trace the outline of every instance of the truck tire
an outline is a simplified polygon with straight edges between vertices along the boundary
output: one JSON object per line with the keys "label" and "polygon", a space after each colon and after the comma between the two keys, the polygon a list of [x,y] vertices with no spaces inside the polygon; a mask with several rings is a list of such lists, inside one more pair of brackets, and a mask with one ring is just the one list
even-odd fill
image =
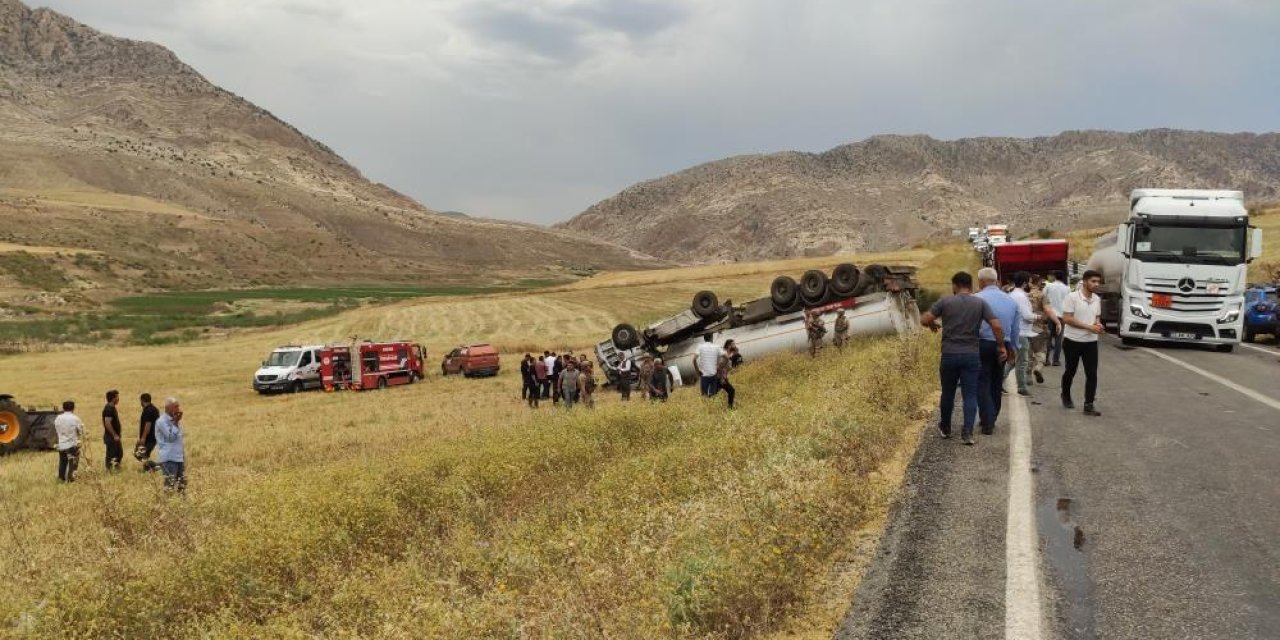
{"label": "truck tire", "polygon": [[808,270],[802,276],[799,285],[800,293],[806,304],[813,305],[817,305],[822,303],[827,294],[828,284],[828,277],[824,272],[817,270]]}
{"label": "truck tire", "polygon": [[873,288],[883,288],[890,273],[888,268],[883,265],[875,264],[867,266],[864,270],[864,274],[870,279]]}
{"label": "truck tire", "polygon": [[639,334],[633,325],[623,323],[614,327],[611,337],[616,348],[623,351],[635,348],[640,345]]}
{"label": "truck tire", "polygon": [[772,282],[770,297],[774,306],[779,312],[783,312],[795,306],[798,300],[798,287],[794,279],[788,276],[779,276]]}
{"label": "truck tire", "polygon": [[386,377],[379,377],[377,384],[377,389],[382,390],[386,389],[388,385]]}
{"label": "truck tire", "polygon": [[860,280],[860,273],[855,265],[848,263],[843,263],[835,267],[829,281],[829,287],[833,293],[839,296],[850,296],[854,294]]}
{"label": "truck tire", "polygon": [[0,402],[0,454],[7,454],[24,448],[31,432],[29,418],[23,409],[12,401],[7,399]]}
{"label": "truck tire", "polygon": [[300,393],[304,390],[304,386],[303,382],[299,380],[294,380],[296,381],[292,382],[289,388],[289,393],[294,394]]}
{"label": "truck tire", "polygon": [[721,311],[718,299],[714,292],[708,291],[699,291],[694,297],[692,302],[691,309],[699,318],[708,319],[716,317]]}

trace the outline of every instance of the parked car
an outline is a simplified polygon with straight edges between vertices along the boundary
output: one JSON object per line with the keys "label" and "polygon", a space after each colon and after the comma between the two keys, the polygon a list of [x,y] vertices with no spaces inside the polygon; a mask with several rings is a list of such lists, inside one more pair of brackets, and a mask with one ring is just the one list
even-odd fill
{"label": "parked car", "polygon": [[1245,313],[1244,342],[1254,342],[1257,334],[1270,334],[1280,343],[1280,288],[1275,285],[1261,285],[1247,289],[1245,297]]}
{"label": "parked car", "polygon": [[466,377],[485,376],[494,376],[498,374],[500,369],[499,354],[495,347],[488,344],[477,344],[455,348],[447,354],[442,363],[442,375],[462,374]]}
{"label": "parked car", "polygon": [[317,389],[321,388],[320,367],[320,355],[323,345],[286,345],[273,350],[255,373],[253,380],[253,387],[260,395],[272,392],[289,392],[294,393],[308,389]]}

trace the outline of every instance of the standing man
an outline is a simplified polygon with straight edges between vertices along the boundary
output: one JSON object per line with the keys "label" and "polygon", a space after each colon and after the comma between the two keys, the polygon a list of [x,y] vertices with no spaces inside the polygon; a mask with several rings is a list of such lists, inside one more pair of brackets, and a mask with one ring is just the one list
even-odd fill
{"label": "standing man", "polygon": [[158,466],[155,462],[151,461],[150,457],[157,444],[155,428],[160,416],[160,410],[152,404],[152,396],[148,393],[143,393],[140,397],[142,409],[139,424],[139,434],[134,453],[135,457],[143,464],[143,471],[154,471]]}
{"label": "standing man", "polygon": [[717,373],[720,358],[724,354],[724,350],[714,343],[712,334],[708,333],[704,336],[704,342],[698,345],[694,357],[694,367],[700,379],[700,392],[703,397],[713,397],[719,390],[719,380]]}
{"label": "standing man", "polygon": [[[1067,282],[1066,272],[1058,271],[1051,276],[1049,284],[1045,287],[1045,295],[1053,309],[1056,318],[1062,318],[1064,311],[1064,304],[1066,299],[1071,292]],[[1052,366],[1061,366],[1063,331],[1062,322],[1056,322],[1053,327],[1055,330],[1051,338],[1046,357],[1046,363]]]}
{"label": "standing man", "polygon": [[1045,282],[1037,275],[1032,277],[1031,284],[1028,296],[1033,312],[1039,316],[1032,327],[1035,335],[1031,340],[1031,373],[1034,377],[1037,384],[1044,384],[1042,369],[1046,362],[1046,350],[1052,336],[1057,331],[1057,326],[1060,322],[1045,294]]}
{"label": "standing man", "polygon": [[980,351],[980,333],[985,323],[991,327],[997,346],[1004,343],[1003,327],[989,304],[982,298],[972,295],[973,279],[967,272],[957,272],[952,279],[953,294],[940,299],[922,316],[921,324],[935,332],[942,331],[942,352],[939,372],[941,385],[939,433],[943,439],[950,438],[956,389],[959,385],[962,397],[963,417],[962,438],[964,445],[974,445],[973,432],[981,397],[979,382],[983,367]]}
{"label": "standing man", "polygon": [[58,477],[60,482],[69,483],[74,482],[74,477],[78,466],[82,442],[84,437],[85,426],[81,419],[74,414],[75,402],[67,400],[62,403],[63,412],[55,418],[54,425],[58,440],[57,449],[59,454]]}
{"label": "standing man", "polygon": [[641,391],[642,398],[651,398],[650,392],[652,380],[655,368],[653,356],[647,353],[642,357],[638,372],[639,387]]}
{"label": "standing man", "polygon": [[618,390],[623,401],[629,401],[632,389],[633,381],[632,375],[633,371],[633,364],[630,357],[624,357],[618,368]]}
{"label": "standing man", "polygon": [[548,396],[546,390],[548,383],[548,369],[544,358],[536,358],[533,364],[534,388],[536,392],[532,406],[536,409],[539,405],[539,400]]}
{"label": "standing man", "polygon": [[1043,320],[1042,316],[1034,311],[1032,303],[1027,291],[1030,283],[1030,274],[1026,272],[1019,272],[1013,275],[1013,289],[1009,294],[1017,306],[1019,313],[1019,334],[1015,370],[1015,377],[1019,396],[1030,396],[1028,384],[1031,373],[1033,356],[1032,339],[1038,335],[1035,331],[1035,323]]}
{"label": "standing man", "polygon": [[563,399],[565,409],[571,409],[573,405],[578,398],[579,392],[579,380],[580,374],[575,363],[570,359],[565,366],[559,377],[557,387],[559,397]]}
{"label": "standing man", "polygon": [[847,344],[849,336],[849,323],[844,309],[840,309],[837,315],[834,325],[834,330],[833,343],[841,353],[845,345]]}
{"label": "standing man", "polygon": [[1086,376],[1084,414],[1093,417],[1101,416],[1094,406],[1096,397],[1099,336],[1105,331],[1100,321],[1101,307],[1100,297],[1095,293],[1102,283],[1101,273],[1090,269],[1083,274],[1080,288],[1068,296],[1064,303],[1063,324],[1063,350],[1066,355],[1066,365],[1061,382],[1063,406],[1068,409],[1075,409],[1071,396],[1071,388],[1079,363],[1083,361]]}
{"label": "standing man", "polygon": [[742,361],[734,340],[730,339],[725,342],[722,354],[719,359],[717,367],[718,386],[726,392],[728,409],[733,409],[735,405],[736,390],[729,379],[730,372]]}
{"label": "standing man", "polygon": [[105,463],[107,471],[119,471],[124,454],[121,435],[122,429],[117,407],[119,400],[119,391],[111,390],[106,393],[106,404],[102,412],[102,421],[104,430],[105,458]]}
{"label": "standing man", "polygon": [[529,381],[532,376],[532,364],[533,358],[531,354],[526,353],[520,364],[521,382],[521,396],[522,400],[528,400],[528,395],[530,387]]}
{"label": "standing man", "polygon": [[567,365],[572,360],[567,354],[557,356],[554,352],[551,357],[551,368],[550,370],[552,379],[551,390],[551,397],[554,404],[558,404],[562,397],[562,388],[560,384],[561,377],[566,369]]}
{"label": "standing man", "polygon": [[668,399],[673,387],[673,379],[671,374],[660,357],[654,360],[653,366],[648,383],[650,400],[660,400],[664,402]]}
{"label": "standing man", "polygon": [[547,377],[544,383],[542,393],[542,399],[547,399],[551,398],[552,390],[554,383],[554,379],[556,363],[555,353],[549,352],[544,352],[543,362],[547,373]]}
{"label": "standing man", "polygon": [[521,371],[523,386],[522,394],[527,403],[530,408],[537,408],[539,405],[539,397],[541,394],[541,385],[537,375],[538,365],[542,365],[543,371],[545,371],[545,366],[541,360],[527,354],[525,359],[522,363]]}
{"label": "standing man", "polygon": [[825,322],[817,310],[812,310],[807,313],[805,326],[807,333],[809,344],[809,350],[811,357],[816,357],[818,352],[822,347],[822,340],[826,333]]}
{"label": "standing man", "polygon": [[184,434],[181,423],[183,414],[179,402],[175,397],[166,398],[164,414],[157,420],[156,435],[158,446],[158,460],[165,478],[164,485],[166,490],[184,493],[186,484],[185,475]]}
{"label": "standing man", "polygon": [[1004,331],[999,335],[994,332],[995,323],[985,322],[981,328],[979,349],[982,369],[979,379],[979,403],[980,425],[983,435],[992,435],[1001,410],[1003,385],[1007,372],[1004,364],[1016,354],[1016,346],[1019,335],[1020,315],[1015,301],[1000,289],[996,270],[987,266],[978,272],[980,292],[976,294],[988,304],[998,320],[998,324]]}

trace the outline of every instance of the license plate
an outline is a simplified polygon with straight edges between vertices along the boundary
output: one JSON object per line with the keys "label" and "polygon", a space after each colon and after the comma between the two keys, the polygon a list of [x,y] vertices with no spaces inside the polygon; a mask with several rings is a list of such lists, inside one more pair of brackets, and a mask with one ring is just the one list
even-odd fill
{"label": "license plate", "polygon": [[1198,339],[1197,335],[1193,333],[1179,332],[1171,332],[1169,335],[1170,338],[1177,339],[1193,340]]}
{"label": "license plate", "polygon": [[1163,294],[1157,293],[1152,295],[1152,299],[1151,303],[1154,308],[1171,308],[1173,303],[1171,294]]}

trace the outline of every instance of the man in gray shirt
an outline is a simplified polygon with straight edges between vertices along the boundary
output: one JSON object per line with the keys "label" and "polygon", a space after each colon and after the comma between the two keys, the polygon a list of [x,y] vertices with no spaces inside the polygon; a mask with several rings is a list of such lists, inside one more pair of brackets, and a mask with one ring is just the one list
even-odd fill
{"label": "man in gray shirt", "polygon": [[979,352],[979,330],[984,320],[990,324],[998,344],[1003,344],[1004,332],[1000,322],[987,302],[972,294],[973,278],[966,272],[958,272],[952,277],[953,295],[940,298],[921,318],[922,325],[935,332],[941,330],[942,336],[940,373],[941,388],[939,432],[944,439],[950,437],[955,394],[958,385],[961,391],[963,406],[963,420],[962,439],[965,445],[974,445],[973,432],[978,410],[978,382],[982,367]]}

